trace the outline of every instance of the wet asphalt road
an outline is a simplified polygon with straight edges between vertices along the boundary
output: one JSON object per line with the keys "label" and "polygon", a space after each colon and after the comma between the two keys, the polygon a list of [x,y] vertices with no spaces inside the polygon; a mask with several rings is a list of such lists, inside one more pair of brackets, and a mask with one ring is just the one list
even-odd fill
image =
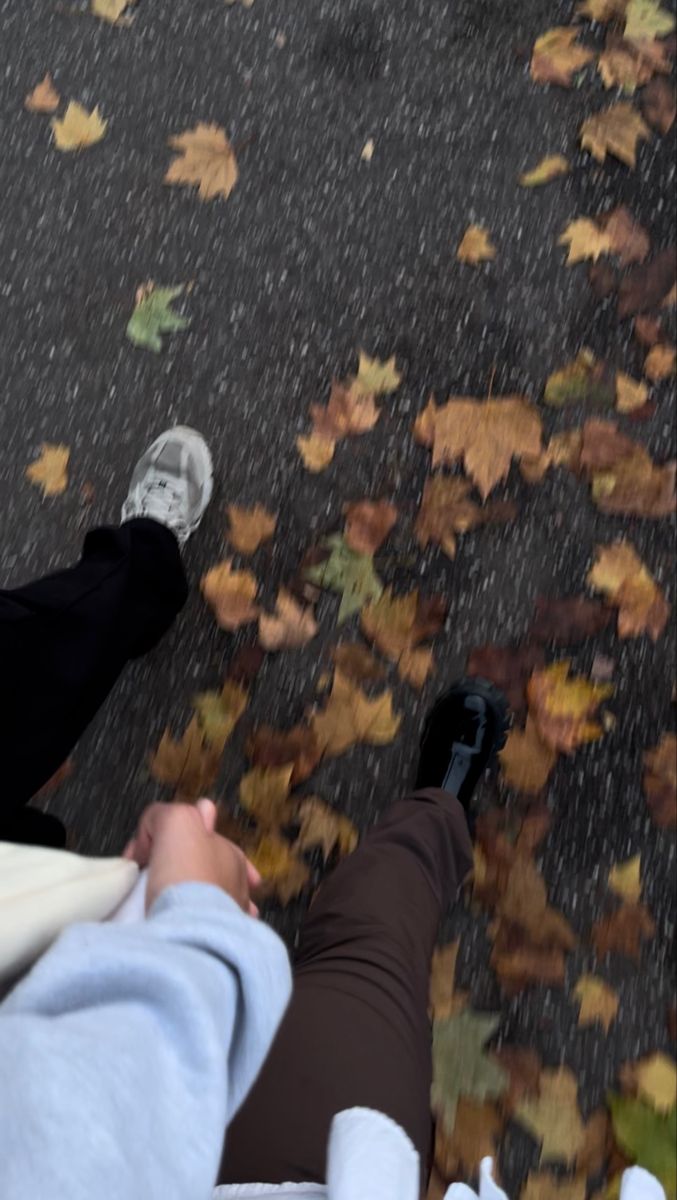
{"label": "wet asphalt road", "polygon": [[[411,533],[429,457],[409,436],[412,419],[430,393],[484,395],[495,367],[494,394],[518,392],[538,401],[547,375],[585,345],[637,378],[644,357],[612,303],[594,299],[583,268],[566,269],[557,238],[568,221],[625,202],[661,247],[669,242],[675,219],[675,133],[640,148],[636,173],[612,161],[600,168],[577,148],[577,126],[608,98],[592,72],[571,92],[534,86],[528,78],[528,50],[539,32],[570,17],[570,3],[424,0],[256,0],[250,9],[216,0],[140,0],[130,29],[103,26],[79,7],[45,0],[0,0],[0,110],[3,182],[0,233],[0,496],[3,512],[0,583],[7,587],[75,559],[87,525],[116,519],[133,462],[148,440],[169,423],[190,422],[209,438],[217,468],[217,497],[187,556],[192,581],[223,555],[224,504],[263,501],[280,516],[272,553],[253,560],[269,600],[317,536],[339,527],[344,501],[387,495],[403,513],[382,566],[387,581],[448,594],[451,614],[436,647],[438,674],[419,697],[392,678],[404,728],[394,746],[376,751],[361,748],[320,768],[309,787],[366,826],[411,777],[420,718],[441,683],[462,671],[469,649],[488,640],[505,644],[526,634],[536,595],[580,592],[597,542],[627,534],[674,603],[674,523],[606,517],[593,508],[584,484],[562,471],[529,488],[514,470],[496,498],[512,497],[521,507],[517,523],[465,536],[453,564],[432,548],[419,553]],[[477,1007],[501,1008],[506,1041],[536,1044],[548,1063],[564,1061],[579,1073],[584,1112],[601,1103],[622,1062],[668,1044],[664,1021],[674,912],[674,837],[651,826],[641,792],[641,754],[673,725],[674,635],[621,642],[609,631],[573,653],[575,668],[588,671],[596,651],[614,658],[616,728],[600,742],[559,763],[547,796],[555,817],[542,860],[553,900],[583,935],[605,906],[605,874],[612,864],[642,850],[646,899],[659,926],[638,970],[617,957],[601,972],[621,991],[621,1015],[609,1037],[575,1028],[576,1008],[565,992],[539,989],[507,1003],[489,970],[484,924],[459,911],[448,928],[465,932],[457,975]],[[167,724],[183,727],[194,691],[217,684],[239,643],[217,630],[196,589],[163,646],[130,668],[76,752],[76,771],[52,802],[86,852],[108,853],[121,847],[142,807],[160,792],[147,775],[146,757]],[[394,352],[405,379],[373,433],[341,445],[329,470],[317,477],[303,472],[293,442],[306,429],[308,404],[326,399],[330,378],[353,370],[357,346],[384,357]],[[232,797],[245,766],[242,748],[247,729],[263,721],[286,727],[301,716],[327,663],[314,642],[307,650],[267,659],[247,714],[226,755],[219,794]],[[228,202],[199,203],[191,190],[163,188],[170,137],[200,120],[220,123],[239,147],[240,181]],[[99,108],[110,123],[105,141],[79,155],[61,155],[52,147],[48,120],[23,111],[23,97],[49,69],[62,96]],[[132,346],[123,335],[137,287],[148,278],[163,284],[194,282],[180,309],[192,322],[158,357]],[[45,504],[23,475],[44,440],[71,446],[71,483],[65,496]],[[661,383],[654,417],[640,425],[619,421],[661,461],[675,453],[674,393]],[[455,263],[455,246],[470,221],[488,225],[499,254],[495,263],[475,269]],[[574,166],[568,178],[534,192],[517,188],[516,175],[548,153],[566,153]],[[509,1183],[538,1158],[534,1144],[514,1127],[504,1143],[504,1178]],[[335,601],[319,603],[323,648],[335,642]],[[547,432],[580,423],[582,413],[542,411]],[[595,964],[585,941],[569,960],[570,981]],[[291,938],[303,904],[274,918]],[[368,137],[376,142],[371,164],[359,158]],[[91,507],[80,501],[85,482],[95,489]]]}

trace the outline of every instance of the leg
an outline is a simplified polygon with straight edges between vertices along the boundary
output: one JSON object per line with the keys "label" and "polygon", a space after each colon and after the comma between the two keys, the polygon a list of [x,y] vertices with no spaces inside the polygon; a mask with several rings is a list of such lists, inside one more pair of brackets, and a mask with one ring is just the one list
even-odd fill
{"label": "leg", "polygon": [[463,809],[451,794],[430,788],[397,803],[323,885],[311,907],[301,933],[293,998],[263,1071],[228,1132],[220,1182],[324,1181],[329,1126],[336,1112],[358,1105],[381,1110],[404,1128],[420,1153],[422,1170],[426,1172],[430,1146],[431,1033],[427,1010],[430,962],[442,911],[454,897],[473,860]]}

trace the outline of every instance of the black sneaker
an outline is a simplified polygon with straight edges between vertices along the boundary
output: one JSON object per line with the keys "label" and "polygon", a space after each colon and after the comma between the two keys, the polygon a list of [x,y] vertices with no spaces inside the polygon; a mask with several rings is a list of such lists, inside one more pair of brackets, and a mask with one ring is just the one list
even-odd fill
{"label": "black sneaker", "polygon": [[439,698],[426,719],[421,739],[416,788],[440,788],[455,795],[467,811],[472,794],[481,777],[505,743],[509,725],[508,704],[503,694],[493,683],[478,677],[469,677],[457,682]]}

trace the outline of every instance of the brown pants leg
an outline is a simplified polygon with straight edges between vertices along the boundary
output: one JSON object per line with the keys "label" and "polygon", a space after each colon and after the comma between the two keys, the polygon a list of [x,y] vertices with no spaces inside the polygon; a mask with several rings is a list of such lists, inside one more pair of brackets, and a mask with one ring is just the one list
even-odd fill
{"label": "brown pants leg", "polygon": [[473,860],[464,812],[456,799],[439,789],[420,791],[393,805],[351,856],[341,863],[320,889],[302,927],[291,1003],[262,1072],[228,1132],[219,1182],[324,1182],[329,1130],[333,1115],[355,1105],[384,1112],[404,1128],[420,1154],[423,1173],[427,1170],[430,1147],[431,1030],[427,1011],[430,963],[441,915],[453,899]]}

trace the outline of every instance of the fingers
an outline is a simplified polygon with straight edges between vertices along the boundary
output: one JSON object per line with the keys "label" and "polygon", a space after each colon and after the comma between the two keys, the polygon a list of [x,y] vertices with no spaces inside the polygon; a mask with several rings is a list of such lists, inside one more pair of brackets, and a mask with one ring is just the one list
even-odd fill
{"label": "fingers", "polygon": [[245,861],[247,876],[248,887],[253,890],[259,887],[262,881],[260,873],[251,861],[245,856]]}
{"label": "fingers", "polygon": [[214,833],[216,824],[217,810],[216,804],[210,799],[206,798],[200,798],[196,803],[195,807],[201,815],[205,830],[209,834]]}

